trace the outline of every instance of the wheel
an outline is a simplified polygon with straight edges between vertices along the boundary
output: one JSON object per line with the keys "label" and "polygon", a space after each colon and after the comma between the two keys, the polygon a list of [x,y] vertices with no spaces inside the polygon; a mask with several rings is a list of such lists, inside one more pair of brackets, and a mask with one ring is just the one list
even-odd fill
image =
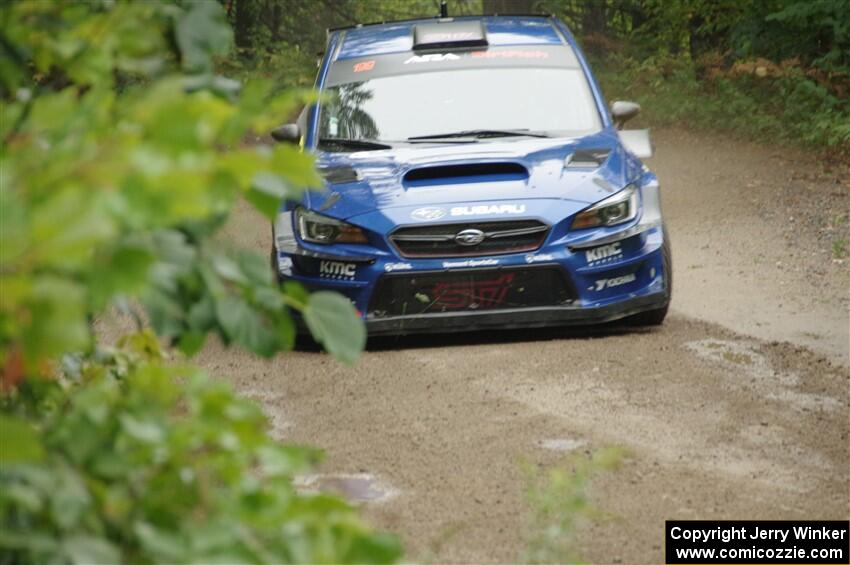
{"label": "wheel", "polygon": [[627,318],[627,322],[631,325],[638,326],[657,326],[662,324],[667,314],[672,293],[673,283],[672,262],[671,257],[669,236],[665,226],[663,228],[664,242],[662,248],[662,256],[663,266],[666,278],[666,301],[663,306],[659,308],[638,313]]}

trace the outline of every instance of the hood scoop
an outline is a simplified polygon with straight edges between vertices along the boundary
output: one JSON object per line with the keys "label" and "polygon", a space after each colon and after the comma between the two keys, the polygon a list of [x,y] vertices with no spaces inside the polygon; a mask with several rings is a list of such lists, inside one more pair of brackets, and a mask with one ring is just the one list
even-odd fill
{"label": "hood scoop", "polygon": [[568,169],[594,169],[600,167],[608,157],[610,153],[610,149],[591,149],[589,150],[578,150],[566,157],[564,163],[564,167]]}
{"label": "hood scoop", "polygon": [[519,163],[511,162],[487,162],[481,163],[433,166],[416,168],[409,171],[403,176],[403,183],[405,187],[413,187],[449,184],[513,181],[524,181],[528,179],[529,175],[528,169]]}
{"label": "hood scoop", "polygon": [[322,177],[329,183],[336,184],[355,182],[360,181],[360,176],[356,169],[347,165],[320,167],[317,170]]}

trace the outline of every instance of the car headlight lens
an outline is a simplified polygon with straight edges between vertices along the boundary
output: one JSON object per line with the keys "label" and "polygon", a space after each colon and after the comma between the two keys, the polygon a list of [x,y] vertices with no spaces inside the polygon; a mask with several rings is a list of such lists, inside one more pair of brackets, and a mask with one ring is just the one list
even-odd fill
{"label": "car headlight lens", "polygon": [[611,226],[631,221],[637,216],[639,209],[639,197],[637,188],[633,185],[629,186],[615,194],[577,214],[572,222],[571,229],[583,229],[587,228]]}
{"label": "car headlight lens", "polygon": [[320,244],[347,243],[367,243],[368,241],[362,229],[343,221],[325,216],[299,207],[295,211],[295,222],[301,239],[308,242]]}

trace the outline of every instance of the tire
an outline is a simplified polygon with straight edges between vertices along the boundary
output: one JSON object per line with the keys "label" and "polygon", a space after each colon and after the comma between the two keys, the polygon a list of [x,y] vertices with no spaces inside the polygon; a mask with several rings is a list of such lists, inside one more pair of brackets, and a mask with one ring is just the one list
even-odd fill
{"label": "tire", "polygon": [[665,226],[663,229],[664,242],[662,248],[662,256],[663,266],[666,278],[666,300],[663,306],[659,308],[638,313],[627,318],[627,323],[634,326],[658,326],[662,324],[668,312],[673,286],[673,277],[669,235]]}

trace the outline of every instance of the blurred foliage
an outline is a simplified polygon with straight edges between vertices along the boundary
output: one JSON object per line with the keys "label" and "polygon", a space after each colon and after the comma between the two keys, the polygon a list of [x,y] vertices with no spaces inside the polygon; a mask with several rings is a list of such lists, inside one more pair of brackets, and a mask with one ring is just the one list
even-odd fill
{"label": "blurred foliage", "polygon": [[785,67],[778,76],[758,76],[772,67],[756,63],[747,66],[755,72],[729,73],[718,73],[709,78],[700,79],[698,67],[691,63],[668,56],[650,57],[640,60],[627,56],[610,56],[604,59],[594,60],[597,77],[609,99],[633,99],[643,105],[643,115],[634,123],[653,126],[681,124],[763,139],[832,149],[838,155],[850,156],[850,105],[847,100],[834,95],[829,88],[810,78],[804,69],[794,66]]}
{"label": "blurred foliage", "polygon": [[[342,362],[354,362],[366,341],[363,324],[350,302],[331,292],[309,294],[296,285],[278,286],[266,254],[230,251],[217,235],[241,195],[271,219],[280,201],[321,185],[311,157],[290,146],[246,146],[244,136],[263,134],[283,121],[306,94],[278,91],[272,81],[255,80],[243,85],[218,73],[218,60],[231,52],[231,31],[222,7],[213,0],[190,2],[92,2],[8,2],[0,13],[0,95],[2,99],[0,189],[0,384],[3,392],[0,429],[0,562],[208,561],[210,556],[239,561],[389,561],[399,554],[396,540],[369,531],[346,504],[332,498],[301,495],[292,491],[291,475],[315,459],[311,451],[279,446],[268,437],[260,409],[191,369],[164,363],[160,342],[191,355],[200,349],[209,333],[265,357],[292,347],[295,330],[291,312],[300,312],[317,339]],[[135,318],[138,332],[122,338],[113,350],[98,340],[96,320],[117,310]]]}
{"label": "blurred foliage", "polygon": [[[266,357],[291,347],[295,330],[287,309],[306,311],[326,308],[329,303],[297,292],[280,292],[265,256],[254,252],[228,253],[214,238],[240,193],[271,217],[279,200],[320,185],[311,157],[288,145],[250,147],[239,144],[247,133],[263,134],[281,121],[300,100],[297,94],[272,95],[271,81],[253,81],[244,87],[213,72],[213,56],[228,52],[229,26],[216,2],[191,2],[188,9],[166,3],[63,3],[21,2],[2,12],[5,50],[15,56],[2,59],[12,71],[3,73],[4,108],[0,231],[4,247],[0,262],[0,338],[3,366],[21,354],[27,373],[50,371],[44,362],[68,351],[93,347],[91,318],[112,304],[128,304],[128,298],[139,299],[157,333],[190,354],[198,350],[209,331]],[[362,347],[365,333],[353,308],[337,304],[338,330],[325,333],[342,360],[352,362]],[[179,49],[169,48],[172,31]]]}
{"label": "blurred foliage", "polygon": [[626,453],[621,447],[607,447],[594,452],[590,456],[574,455],[558,466],[544,471],[536,466],[528,464],[524,466],[527,486],[526,497],[530,511],[527,516],[526,545],[523,561],[527,563],[582,563],[576,545],[575,532],[584,522],[604,516],[590,504],[587,493],[590,480],[602,472],[618,468]]}
{"label": "blurred foliage", "polygon": [[850,0],[609,0],[589,2],[545,0],[535,5],[562,17],[578,35],[608,99],[631,99],[644,104],[643,123],[653,125],[682,124],[736,133],[758,138],[834,149],[837,154],[850,154]]}
{"label": "blurred foliage", "polygon": [[[372,533],[345,502],[329,495],[301,495],[293,488],[292,477],[316,464],[319,454],[312,449],[279,444],[267,435],[267,421],[257,404],[234,395],[227,383],[211,380],[194,367],[165,364],[154,333],[146,332],[127,337],[119,348],[103,349],[97,359],[68,364],[70,376],[87,384],[65,391],[57,380],[26,381],[6,401],[0,417],[0,514],[0,563],[116,563],[120,562],[197,563],[333,563],[390,562],[398,556],[398,544],[393,536]],[[27,450],[16,449],[15,443],[25,443]]]}
{"label": "blurred foliage", "polygon": [[[234,29],[236,42],[236,56],[222,62],[222,68],[237,75],[260,76],[274,79],[279,86],[301,87],[312,85],[317,71],[317,66],[325,49],[327,29],[365,23],[388,21],[423,16],[436,16],[439,12],[439,0],[220,0]],[[454,15],[480,13],[480,0],[455,0],[450,3]]]}

